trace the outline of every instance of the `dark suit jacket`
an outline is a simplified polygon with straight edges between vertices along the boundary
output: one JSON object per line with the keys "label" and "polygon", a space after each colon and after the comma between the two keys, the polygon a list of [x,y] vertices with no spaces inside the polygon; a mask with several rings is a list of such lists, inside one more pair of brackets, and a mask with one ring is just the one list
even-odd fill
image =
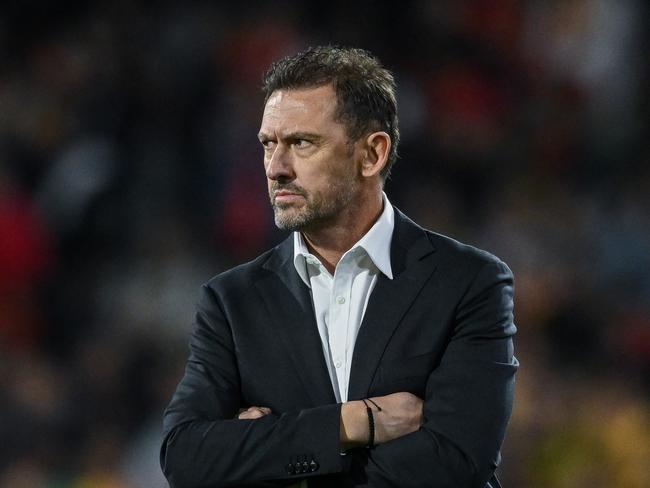
{"label": "dark suit jacket", "polygon": [[[203,286],[190,341],[190,354],[185,373],[165,413],[161,464],[172,488],[232,486],[283,486],[308,478],[310,487],[486,487],[499,461],[499,452],[512,406],[516,360],[513,355],[513,277],[507,266],[492,255],[423,229],[396,210],[395,228],[390,251],[394,280],[380,274],[369,301],[354,349],[348,396],[353,400],[408,390],[424,399],[424,424],[420,430],[369,450],[356,448],[343,457],[339,449],[340,404],[336,403],[322,350],[309,291],[293,266],[293,241],[291,237],[251,262],[222,273]],[[271,407],[273,413],[257,420],[237,420],[238,408],[252,405]]]}

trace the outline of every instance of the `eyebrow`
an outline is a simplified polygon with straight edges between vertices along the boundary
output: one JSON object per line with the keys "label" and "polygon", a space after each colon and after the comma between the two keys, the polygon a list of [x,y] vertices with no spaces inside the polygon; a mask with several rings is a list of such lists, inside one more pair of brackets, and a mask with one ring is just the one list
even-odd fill
{"label": "eyebrow", "polygon": [[[315,133],[307,132],[296,131],[285,134],[282,139],[292,140],[303,139],[309,140],[317,142],[324,138],[320,135]],[[271,136],[263,132],[258,132],[258,138],[260,141],[273,138]]]}

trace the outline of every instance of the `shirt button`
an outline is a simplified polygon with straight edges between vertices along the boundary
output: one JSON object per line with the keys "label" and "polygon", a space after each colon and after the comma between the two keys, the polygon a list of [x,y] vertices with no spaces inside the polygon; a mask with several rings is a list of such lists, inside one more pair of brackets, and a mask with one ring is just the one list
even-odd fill
{"label": "shirt button", "polygon": [[342,365],[342,361],[340,360],[336,360],[335,362],[335,366],[336,368],[340,368]]}
{"label": "shirt button", "polygon": [[345,302],[345,297],[341,296],[338,296],[336,299],[339,304],[344,304]]}

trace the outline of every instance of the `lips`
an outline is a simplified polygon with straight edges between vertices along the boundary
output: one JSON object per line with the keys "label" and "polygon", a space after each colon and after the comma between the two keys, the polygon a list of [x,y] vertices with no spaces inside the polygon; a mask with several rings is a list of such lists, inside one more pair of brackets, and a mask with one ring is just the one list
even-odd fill
{"label": "lips", "polygon": [[302,195],[285,190],[281,190],[274,193],[274,201],[277,203],[289,203],[297,201],[304,198]]}

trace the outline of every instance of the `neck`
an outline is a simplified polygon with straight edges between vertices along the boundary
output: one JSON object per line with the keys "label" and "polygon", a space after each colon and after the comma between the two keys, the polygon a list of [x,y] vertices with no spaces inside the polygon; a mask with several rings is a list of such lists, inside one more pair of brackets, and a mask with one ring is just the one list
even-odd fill
{"label": "neck", "polygon": [[378,219],[383,210],[382,194],[380,193],[369,198],[365,198],[348,206],[345,212],[336,221],[317,229],[304,230],[302,234],[311,253],[319,259],[330,273],[334,274],[335,269],[343,254],[347,251],[366,234]]}

